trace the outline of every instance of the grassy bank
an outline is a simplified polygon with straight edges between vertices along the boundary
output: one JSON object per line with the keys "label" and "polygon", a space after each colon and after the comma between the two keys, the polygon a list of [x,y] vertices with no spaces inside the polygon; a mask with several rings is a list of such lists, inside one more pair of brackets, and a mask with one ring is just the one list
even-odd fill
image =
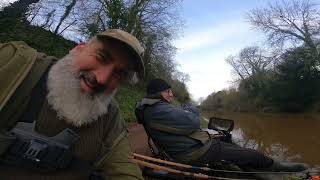
{"label": "grassy bank", "polygon": [[209,119],[205,119],[205,118],[202,114],[200,117],[200,127],[203,128],[207,128],[208,126],[208,121],[207,120]]}
{"label": "grassy bank", "polygon": [[144,86],[140,84],[136,86],[124,85],[119,88],[116,97],[117,101],[118,101],[121,112],[122,119],[123,117],[126,122],[135,122],[136,120],[134,112],[136,102],[140,101],[143,97],[145,95],[144,92]]}
{"label": "grassy bank", "polygon": [[69,52],[70,49],[76,45],[76,43],[72,41],[65,39],[61,36],[56,35],[51,32],[39,27],[29,25],[23,21],[17,21],[16,19],[4,18],[0,20],[0,25],[1,29],[0,34],[0,43],[12,41],[24,41],[30,46],[36,49],[40,52],[43,52],[49,55],[54,56],[59,58],[62,57]]}

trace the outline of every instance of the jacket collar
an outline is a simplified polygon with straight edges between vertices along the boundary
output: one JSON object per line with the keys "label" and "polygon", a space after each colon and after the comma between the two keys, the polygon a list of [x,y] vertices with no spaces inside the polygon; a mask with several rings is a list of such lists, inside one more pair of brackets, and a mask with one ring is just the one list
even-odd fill
{"label": "jacket collar", "polygon": [[140,103],[140,105],[143,105],[141,106],[146,105],[152,105],[157,103],[163,100],[159,99],[154,99],[145,97],[145,99],[144,97]]}

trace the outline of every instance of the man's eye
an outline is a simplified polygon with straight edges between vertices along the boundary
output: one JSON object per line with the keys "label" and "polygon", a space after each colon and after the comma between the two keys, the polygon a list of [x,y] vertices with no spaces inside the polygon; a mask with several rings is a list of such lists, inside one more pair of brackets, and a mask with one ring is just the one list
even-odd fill
{"label": "man's eye", "polygon": [[105,63],[109,63],[111,61],[109,59],[104,57],[105,56],[97,55],[96,57],[98,61],[105,64]]}
{"label": "man's eye", "polygon": [[111,62],[111,58],[108,56],[101,53],[98,53],[96,56],[96,57],[98,60],[99,61],[102,63],[107,64]]}

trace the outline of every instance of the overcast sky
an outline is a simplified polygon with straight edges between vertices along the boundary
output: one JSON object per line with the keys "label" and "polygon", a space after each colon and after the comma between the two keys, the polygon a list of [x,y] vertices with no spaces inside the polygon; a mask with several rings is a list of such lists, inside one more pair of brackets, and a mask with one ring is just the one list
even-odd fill
{"label": "overcast sky", "polygon": [[183,36],[175,41],[175,44],[178,49],[176,60],[180,65],[177,69],[190,75],[190,80],[187,84],[189,90],[195,100],[197,100],[201,97],[205,97],[214,92],[227,88],[232,85],[232,80],[231,67],[225,63],[225,58],[238,52],[244,47],[252,45],[258,45],[262,43],[264,38],[263,34],[252,30],[252,28],[245,18],[245,13],[254,8],[264,6],[269,2],[266,0],[200,0],[196,1],[192,0],[184,0],[182,10],[182,16],[185,20],[185,26]]}

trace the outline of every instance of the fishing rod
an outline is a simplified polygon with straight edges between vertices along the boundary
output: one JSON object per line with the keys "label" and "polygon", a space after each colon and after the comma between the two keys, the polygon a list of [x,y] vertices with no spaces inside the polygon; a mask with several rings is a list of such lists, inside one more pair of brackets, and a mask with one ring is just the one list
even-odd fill
{"label": "fishing rod", "polygon": [[[171,165],[184,168],[194,168],[194,166],[193,166],[186,164],[179,163],[165,160],[160,159],[151,157],[150,156],[140,155],[142,154],[133,153],[133,156],[136,157],[152,161],[165,164]],[[209,168],[205,167],[198,167],[203,170],[207,170]]]}
{"label": "fishing rod", "polygon": [[[242,171],[224,170],[213,169],[208,167],[201,167],[193,166],[186,164],[178,163],[170,161],[160,159],[147,156],[135,153],[133,153],[133,156],[136,157],[147,160],[164,164],[175,166],[182,168],[184,168],[196,170],[210,171],[215,172],[227,173],[246,174],[296,174],[300,172],[279,172],[261,171],[252,171],[254,172]],[[316,173],[318,172],[314,172],[312,173]]]}
{"label": "fishing rod", "polygon": [[214,176],[210,176],[205,174],[197,173],[188,172],[175,169],[172,168],[159,165],[158,165],[141,160],[137,159],[136,159],[133,157],[132,161],[140,165],[151,168],[151,169],[167,171],[167,172],[176,174],[190,177],[198,179],[208,179],[225,180],[255,180],[253,179],[245,179],[233,178],[229,178]]}

